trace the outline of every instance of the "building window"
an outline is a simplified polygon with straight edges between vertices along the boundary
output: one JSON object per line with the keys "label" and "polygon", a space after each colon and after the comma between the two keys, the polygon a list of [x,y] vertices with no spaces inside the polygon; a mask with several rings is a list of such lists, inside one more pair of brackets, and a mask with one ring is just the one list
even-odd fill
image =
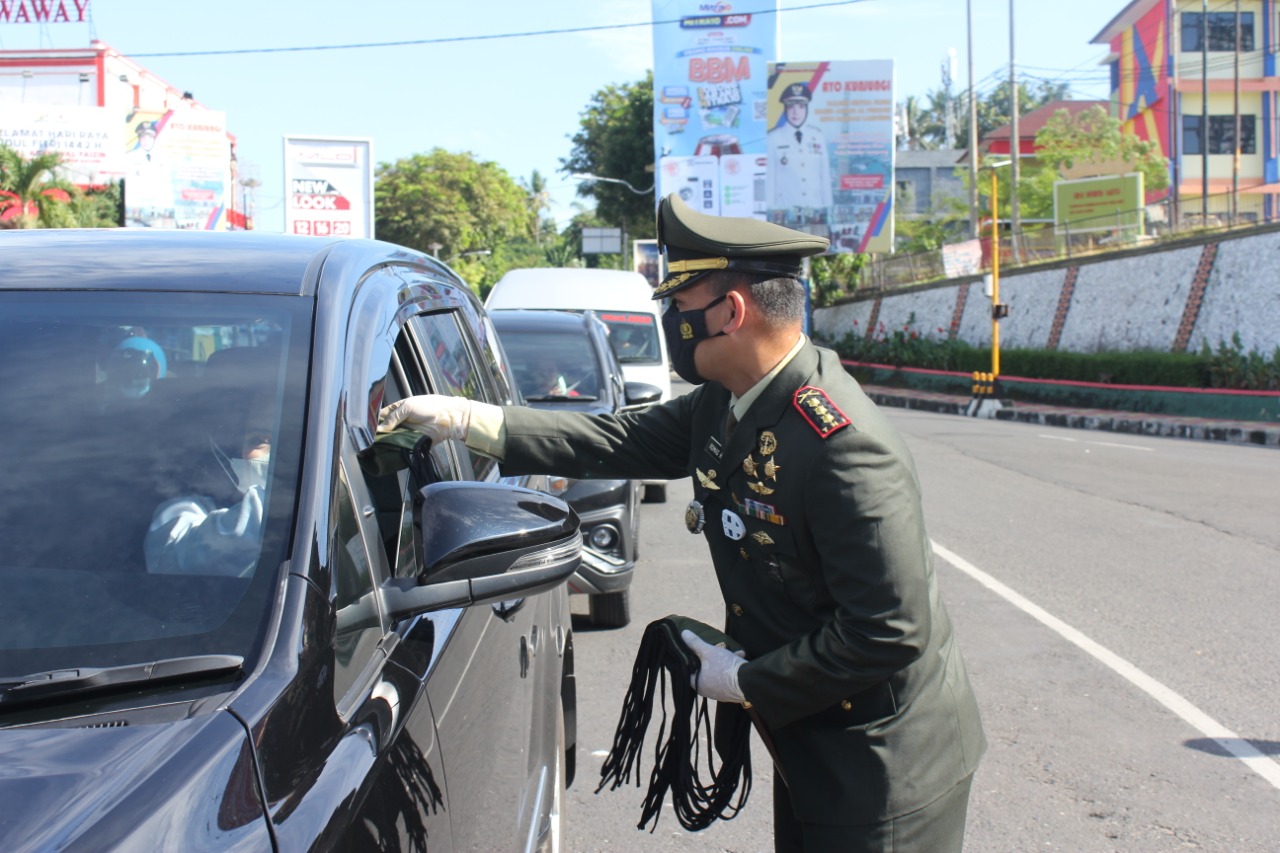
{"label": "building window", "polygon": [[[1208,24],[1208,50],[1219,52],[1236,51],[1236,14],[1232,12],[1213,12],[1207,14]],[[1188,12],[1181,15],[1181,51],[1186,53],[1203,51],[1205,30],[1204,24],[1205,14],[1198,12]],[[1254,51],[1254,25],[1252,12],[1241,12],[1240,17],[1240,40],[1239,49],[1243,51]]]}
{"label": "building window", "polygon": [[[1235,117],[1231,115],[1209,115],[1209,154],[1234,154],[1234,139]],[[1183,155],[1203,155],[1202,116],[1183,115]],[[1241,154],[1256,154],[1255,115],[1240,115]]]}

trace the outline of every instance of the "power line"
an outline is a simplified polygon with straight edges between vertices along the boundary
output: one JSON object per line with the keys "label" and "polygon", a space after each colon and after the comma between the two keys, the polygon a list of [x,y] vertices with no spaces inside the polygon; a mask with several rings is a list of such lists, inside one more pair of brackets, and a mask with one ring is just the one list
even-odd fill
{"label": "power line", "polygon": [[[381,42],[285,47],[229,49],[217,50],[144,53],[127,54],[132,58],[158,58],[237,55],[344,50],[432,45],[521,38],[638,28],[680,23],[681,18],[621,24],[611,24],[531,31]],[[775,8],[746,12],[734,11],[734,15],[764,16],[781,13],[851,5],[868,2],[873,0],[829,0],[829,1],[779,9]]]}

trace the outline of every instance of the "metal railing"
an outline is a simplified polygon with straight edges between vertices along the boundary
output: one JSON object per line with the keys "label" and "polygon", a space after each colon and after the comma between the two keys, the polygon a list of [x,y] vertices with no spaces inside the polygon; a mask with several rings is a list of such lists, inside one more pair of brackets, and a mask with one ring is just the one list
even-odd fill
{"label": "metal railing", "polygon": [[[1257,195],[1240,197],[1249,200],[1248,210],[1232,203],[1232,193],[1209,196],[1209,214],[1204,214],[1199,198],[1181,200],[1181,210],[1175,210],[1173,198],[1153,203],[1136,210],[1114,212],[1090,221],[1080,221],[1057,228],[1051,223],[1039,223],[1014,233],[1006,229],[999,234],[1000,265],[1002,274],[1008,274],[1023,266],[1086,257],[1198,235],[1249,229],[1280,221],[1280,198]],[[930,251],[898,254],[874,258],[864,266],[847,291],[878,291],[949,279],[941,248]],[[989,225],[982,237],[982,262],[980,272],[990,271],[991,239]],[[1264,198],[1273,198],[1269,216]]]}

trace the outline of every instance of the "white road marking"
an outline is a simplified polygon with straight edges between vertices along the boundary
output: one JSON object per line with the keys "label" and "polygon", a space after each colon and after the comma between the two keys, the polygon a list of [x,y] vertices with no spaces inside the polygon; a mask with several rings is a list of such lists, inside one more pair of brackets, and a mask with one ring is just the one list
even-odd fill
{"label": "white road marking", "polygon": [[1149,452],[1153,451],[1153,448],[1141,446],[1117,443],[1113,443],[1096,441],[1087,442],[1089,443],[1101,446],[1112,447]]}
{"label": "white road marking", "polygon": [[1213,739],[1220,746],[1276,788],[1280,790],[1280,764],[1259,751],[1239,735],[1220,724],[1180,695],[1074,628],[1049,613],[996,579],[936,542],[931,542],[935,553],[954,566],[1101,662],[1164,706],[1206,737]]}
{"label": "white road marking", "polygon": [[1072,437],[1043,434],[1038,434],[1038,437],[1050,440],[1064,441],[1074,443],[1082,443],[1100,446],[1111,447],[1148,452],[1152,452],[1155,448],[1128,444],[1086,440],[1077,439]]}

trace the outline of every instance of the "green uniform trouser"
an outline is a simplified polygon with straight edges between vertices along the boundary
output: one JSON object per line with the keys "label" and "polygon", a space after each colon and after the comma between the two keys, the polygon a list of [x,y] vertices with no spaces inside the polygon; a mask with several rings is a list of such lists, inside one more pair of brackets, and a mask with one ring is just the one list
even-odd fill
{"label": "green uniform trouser", "polygon": [[773,789],[775,853],[961,853],[972,777],[967,777],[942,796],[925,807],[882,823],[866,825],[827,825],[800,822],[795,816],[790,803],[790,793],[782,779],[774,773]]}

